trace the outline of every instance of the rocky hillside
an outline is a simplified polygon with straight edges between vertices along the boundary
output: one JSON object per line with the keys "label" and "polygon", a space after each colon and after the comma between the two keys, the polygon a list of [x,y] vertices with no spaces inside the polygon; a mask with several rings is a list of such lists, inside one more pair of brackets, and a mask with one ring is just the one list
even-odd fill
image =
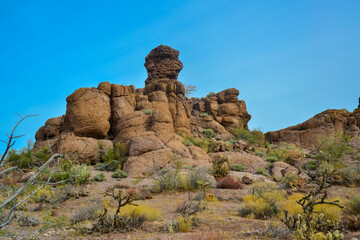
{"label": "rocky hillside", "polygon": [[186,147],[182,143],[182,136],[193,135],[201,138],[205,129],[212,129],[215,133],[217,139],[226,140],[232,138],[232,130],[240,125],[246,128],[251,116],[247,111],[245,102],[238,99],[239,91],[233,88],[200,99],[194,98],[188,99],[185,95],[185,86],[176,79],[184,66],[179,59],[179,51],[167,46],[161,45],[154,49],[146,56],[144,65],[148,73],[144,88],[136,90],[133,85],[125,86],[102,81],[97,88],[79,88],[67,98],[67,110],[64,116],[47,120],[44,126],[37,131],[35,149],[50,145],[53,152],[66,153],[80,153],[78,161],[95,163],[99,161],[99,144],[104,147],[110,147],[120,142],[125,145],[129,155],[124,168],[131,176],[138,176],[155,167],[160,168],[166,166],[173,156],[180,156],[189,166],[210,165],[210,159],[206,152],[195,146]]}
{"label": "rocky hillside", "polygon": [[281,130],[265,133],[266,140],[272,143],[278,143],[283,142],[292,143],[299,147],[303,148],[312,149],[318,144],[318,139],[323,136],[328,136],[330,135],[348,133],[352,137],[359,136],[360,132],[360,98],[359,101],[359,107],[352,112],[350,112],[345,109],[339,110],[335,109],[327,110],[323,112],[318,114],[306,121],[295,126],[292,126]]}

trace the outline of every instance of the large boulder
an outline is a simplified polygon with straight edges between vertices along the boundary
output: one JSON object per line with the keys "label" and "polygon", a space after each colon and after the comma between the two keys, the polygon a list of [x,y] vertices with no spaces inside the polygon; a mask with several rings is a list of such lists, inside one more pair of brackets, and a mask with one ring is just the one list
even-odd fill
{"label": "large boulder", "polygon": [[164,143],[154,136],[144,136],[142,137],[135,137],[131,139],[129,154],[131,156],[138,156],[151,151],[162,149],[166,147]]}
{"label": "large boulder", "polygon": [[67,108],[64,125],[65,125],[65,131],[69,132],[73,132],[77,136],[83,136],[90,137],[98,139],[103,139],[107,137],[108,132],[110,129],[110,122],[109,122],[111,113],[110,106],[110,98],[102,91],[95,88],[80,88],[66,98],[67,104]]}
{"label": "large boulder", "polygon": [[51,139],[58,136],[60,134],[62,123],[63,125],[63,117],[58,117],[56,118],[51,118],[46,121],[44,126],[41,127],[36,133],[35,137],[36,141],[43,141]]}
{"label": "large boulder", "polygon": [[133,156],[128,158],[124,165],[124,169],[130,177],[143,177],[150,174],[155,172],[169,165],[173,157],[173,152],[168,148],[153,151],[145,153],[139,156]]}
{"label": "large boulder", "polygon": [[112,141],[106,140],[98,140],[93,138],[81,137],[76,136],[72,133],[67,133],[69,134],[64,134],[60,136],[55,145],[56,152],[68,155],[72,158],[76,159],[78,163],[89,163],[94,164],[99,162],[101,150],[100,145],[105,149],[113,146]]}

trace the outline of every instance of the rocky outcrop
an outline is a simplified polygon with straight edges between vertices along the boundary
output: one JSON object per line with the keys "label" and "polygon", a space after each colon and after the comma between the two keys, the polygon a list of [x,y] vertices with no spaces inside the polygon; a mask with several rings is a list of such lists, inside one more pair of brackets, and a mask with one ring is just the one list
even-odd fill
{"label": "rocky outcrop", "polygon": [[36,133],[36,140],[35,149],[45,146],[50,146],[53,152],[70,153],[81,153],[78,161],[94,163],[100,160],[98,150],[99,141],[108,147],[120,142],[126,146],[128,158],[123,168],[132,176],[141,176],[153,169],[161,168],[168,165],[175,158],[182,158],[186,165],[197,166],[210,166],[210,158],[205,151],[195,146],[187,147],[182,144],[180,135],[193,135],[201,138],[205,129],[213,129],[217,138],[226,140],[232,137],[232,130],[240,125],[246,127],[251,116],[247,112],[245,102],[238,99],[239,91],[233,88],[225,90],[206,98],[197,99],[197,98],[188,99],[185,95],[184,85],[177,79],[183,65],[179,58],[179,51],[160,44],[145,57],[145,65],[148,75],[143,89],[135,89],[134,85],[126,86],[102,82],[95,88],[81,88],[77,90],[68,97],[66,114],[62,117],[49,119]]}
{"label": "rocky outcrop", "polygon": [[295,144],[297,146],[302,148],[311,149],[315,148],[318,144],[320,137],[325,136],[330,136],[336,134],[342,134],[346,132],[352,136],[358,136],[360,131],[359,132],[360,122],[360,109],[358,108],[352,113],[344,109],[340,110],[333,109],[325,111],[316,115],[308,120],[300,124],[280,130],[276,131],[268,132],[265,134],[266,140],[272,143],[278,143],[283,142]]}

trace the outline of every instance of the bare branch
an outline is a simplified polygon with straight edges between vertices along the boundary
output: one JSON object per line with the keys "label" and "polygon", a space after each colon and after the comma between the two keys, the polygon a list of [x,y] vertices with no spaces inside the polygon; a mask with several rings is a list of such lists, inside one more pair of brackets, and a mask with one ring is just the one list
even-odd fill
{"label": "bare branch", "polygon": [[15,141],[13,142],[11,141],[15,138],[20,136],[13,137],[15,131],[18,126],[24,119],[35,116],[37,116],[40,114],[29,115],[25,115],[27,116],[23,117],[20,115],[16,113],[21,119],[20,119],[14,127],[10,135],[10,136],[6,133],[5,133],[8,137],[9,139],[7,143],[7,146],[5,150],[3,155],[2,155],[0,160],[0,164],[2,164],[6,157],[8,152],[10,149],[15,143]]}

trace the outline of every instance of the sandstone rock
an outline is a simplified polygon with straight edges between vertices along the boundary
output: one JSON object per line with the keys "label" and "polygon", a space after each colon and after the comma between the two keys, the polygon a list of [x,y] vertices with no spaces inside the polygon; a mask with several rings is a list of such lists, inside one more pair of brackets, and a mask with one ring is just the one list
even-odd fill
{"label": "sandstone rock", "polygon": [[243,166],[245,171],[254,173],[260,168],[266,169],[268,162],[264,159],[260,157],[246,153],[247,152],[221,152],[217,153],[213,153],[209,154],[211,158],[217,155],[218,155],[229,158],[231,161],[231,165],[240,164]]}
{"label": "sandstone rock", "polygon": [[129,154],[131,156],[138,156],[151,151],[162,149],[166,147],[164,143],[160,141],[157,137],[153,136],[144,136],[142,137],[135,137],[131,139]]}
{"label": "sandstone rock", "polygon": [[124,165],[124,170],[128,173],[129,177],[141,177],[145,176],[150,173],[156,171],[169,165],[173,156],[173,152],[168,148],[158,150],[149,152],[148,152],[139,156],[129,157]]}
{"label": "sandstone rock", "polygon": [[264,182],[262,181],[270,182],[271,180],[265,176],[258,174],[256,174],[248,172],[244,172],[230,171],[229,176],[231,176],[238,179],[241,179],[244,184],[251,184],[255,182]]}
{"label": "sandstone rock", "polygon": [[239,140],[232,145],[234,145],[234,149],[237,151],[244,151],[248,149],[250,145],[247,141],[241,140]]}
{"label": "sandstone rock", "polygon": [[59,117],[55,118],[51,118],[46,121],[44,126],[39,129],[36,133],[35,137],[36,141],[43,141],[54,138],[60,134],[61,127],[63,123],[63,117]]}
{"label": "sandstone rock", "polygon": [[300,172],[297,168],[288,164],[284,162],[279,161],[274,163],[272,168],[271,170],[272,176],[276,179],[280,179],[280,178],[290,174],[298,175]]}
{"label": "sandstone rock", "polygon": [[181,157],[185,158],[192,159],[192,156],[189,150],[185,145],[178,141],[174,140],[169,142],[168,142],[166,146],[172,150],[174,154],[175,154]]}
{"label": "sandstone rock", "polygon": [[269,132],[265,134],[266,141],[273,143],[285,142],[294,144],[298,147],[309,149],[314,149],[318,143],[319,137],[324,136],[328,136],[333,135],[337,133],[342,133],[348,128],[348,124],[351,114],[351,113],[345,110],[338,110],[327,110],[314,116],[314,117],[300,124],[277,131]]}
{"label": "sandstone rock", "polygon": [[110,82],[101,82],[98,86],[97,88],[102,91],[109,96],[111,95],[111,86]]}
{"label": "sandstone rock", "polygon": [[196,146],[190,146],[188,147],[189,149],[191,154],[194,161],[197,165],[207,166],[211,166],[211,159],[207,153],[202,149]]}
{"label": "sandstone rock", "polygon": [[107,138],[106,137],[110,128],[110,98],[103,92],[97,89],[93,88],[80,88],[70,95],[67,99],[67,109],[65,119],[65,130],[69,132],[73,132],[77,136],[82,136],[91,137],[99,139]]}
{"label": "sandstone rock", "polygon": [[99,160],[99,153],[100,155],[99,146],[100,142],[104,147],[105,149],[114,146],[112,142],[108,140],[97,140],[93,138],[82,137],[78,137],[71,133],[69,134],[64,134],[57,140],[56,145],[56,149],[58,153],[62,153],[70,155],[70,157],[74,157],[78,156],[77,162],[82,163],[86,162],[87,163],[96,164]]}

